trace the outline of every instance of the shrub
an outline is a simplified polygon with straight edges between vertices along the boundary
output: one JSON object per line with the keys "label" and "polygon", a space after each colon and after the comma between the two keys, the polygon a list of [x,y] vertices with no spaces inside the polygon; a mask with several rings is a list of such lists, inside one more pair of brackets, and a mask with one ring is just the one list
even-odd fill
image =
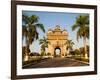
{"label": "shrub", "polygon": [[50,56],[52,54],[48,52],[47,55]]}

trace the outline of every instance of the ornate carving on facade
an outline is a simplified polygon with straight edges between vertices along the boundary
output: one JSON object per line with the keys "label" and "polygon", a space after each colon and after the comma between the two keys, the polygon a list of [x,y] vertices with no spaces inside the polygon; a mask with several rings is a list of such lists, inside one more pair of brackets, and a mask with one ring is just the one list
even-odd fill
{"label": "ornate carving on facade", "polygon": [[51,30],[53,29],[49,29],[47,33],[47,38],[50,43],[49,45],[48,43],[48,53],[50,53],[53,58],[55,55],[55,50],[56,48],[60,49],[60,56],[63,57],[65,56],[66,50],[66,46],[68,45],[64,45],[68,39],[68,34],[67,30],[63,29],[65,30],[61,30],[60,26],[58,25],[54,28],[56,29]]}

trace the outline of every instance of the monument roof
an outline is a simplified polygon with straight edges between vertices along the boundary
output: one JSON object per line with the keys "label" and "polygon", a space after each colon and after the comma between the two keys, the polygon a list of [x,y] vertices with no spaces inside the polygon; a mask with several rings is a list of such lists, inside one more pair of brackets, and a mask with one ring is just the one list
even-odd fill
{"label": "monument roof", "polygon": [[47,35],[68,35],[68,33],[66,29],[63,29],[63,31],[59,25],[56,25],[54,29],[50,29],[48,30]]}

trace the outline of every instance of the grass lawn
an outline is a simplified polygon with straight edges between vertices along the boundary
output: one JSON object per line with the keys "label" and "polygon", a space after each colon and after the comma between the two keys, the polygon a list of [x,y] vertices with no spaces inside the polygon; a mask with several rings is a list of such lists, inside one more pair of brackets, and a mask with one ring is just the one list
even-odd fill
{"label": "grass lawn", "polygon": [[36,57],[29,57],[31,58],[27,61],[23,61],[23,65],[30,64],[31,63],[40,61],[42,58],[38,56],[39,57],[34,56]]}
{"label": "grass lawn", "polygon": [[89,62],[89,59],[85,59],[84,57],[76,56],[69,56],[71,57],[67,57],[65,58],[69,58],[81,61],[88,62]]}
{"label": "grass lawn", "polygon": [[34,56],[30,57],[28,61],[23,61],[23,65],[31,64],[32,63],[36,63],[42,60],[49,58],[49,57],[37,56]]}

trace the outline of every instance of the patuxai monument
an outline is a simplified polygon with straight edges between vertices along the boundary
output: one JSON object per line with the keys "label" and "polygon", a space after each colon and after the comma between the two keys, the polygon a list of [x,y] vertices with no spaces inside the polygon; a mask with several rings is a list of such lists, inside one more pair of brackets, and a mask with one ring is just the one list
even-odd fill
{"label": "patuxai monument", "polygon": [[[48,68],[48,69],[50,72],[49,68],[64,67],[66,67],[66,71],[67,71],[67,67],[86,66],[86,67],[89,66],[90,68],[91,59],[91,49],[90,40],[92,40],[88,37],[90,37],[89,32],[90,34],[89,19],[89,14],[85,13],[77,13],[63,12],[55,11],[57,12],[47,11],[22,11],[22,32],[22,39],[21,37],[22,43],[21,41],[22,45],[23,46],[20,48],[21,45],[20,42],[17,51],[18,49],[18,60],[21,59],[20,57],[22,56],[22,60],[18,61],[18,62],[22,62],[22,69],[28,69],[35,68],[33,69],[38,68],[42,70],[42,68]],[[52,71],[57,70],[55,69],[53,69]],[[63,69],[59,70],[57,69],[58,70],[56,71],[60,71]],[[95,54],[93,53],[92,53],[93,56]],[[20,53],[19,52],[22,52],[22,54]],[[18,65],[20,66],[21,63]],[[21,29],[20,27],[18,30],[20,29]],[[73,67],[72,71],[74,69]],[[19,38],[18,41],[20,40]],[[79,70],[80,72],[80,67]],[[19,49],[21,49],[22,48],[22,50]],[[55,73],[54,71],[53,73]],[[44,72],[43,74],[45,74]],[[19,31],[20,32],[21,30]],[[51,72],[50,73],[51,75]]]}
{"label": "patuxai monument", "polygon": [[64,57],[66,52],[67,52],[66,49],[67,45],[65,45],[65,44],[68,39],[68,33],[66,29],[62,30],[59,25],[56,25],[56,26],[53,30],[51,29],[48,30],[47,35],[47,40],[51,43],[49,44],[48,45],[48,54],[49,52],[51,57],[56,57],[56,49],[59,49],[60,51],[59,55],[60,57]]}

